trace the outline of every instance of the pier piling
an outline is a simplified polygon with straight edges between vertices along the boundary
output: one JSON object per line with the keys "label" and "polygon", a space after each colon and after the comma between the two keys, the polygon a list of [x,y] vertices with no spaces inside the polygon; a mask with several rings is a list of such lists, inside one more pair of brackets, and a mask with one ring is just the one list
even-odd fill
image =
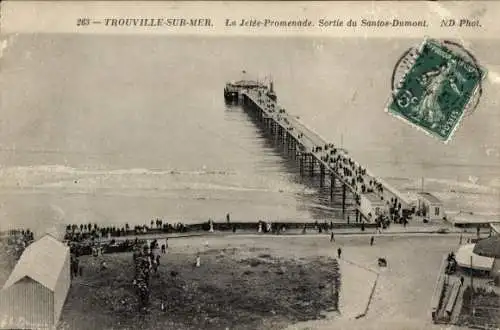
{"label": "pier piling", "polygon": [[[344,149],[327,142],[316,133],[300,122],[297,117],[291,116],[277,102],[276,95],[272,89],[258,82],[248,81],[241,81],[236,83],[228,83],[223,91],[226,102],[238,101],[254,120],[258,123],[269,138],[280,151],[288,157],[297,161],[300,175],[313,178],[319,173],[319,183],[320,189],[329,184],[330,204],[341,205],[342,219],[349,217],[348,209],[354,210],[356,222],[367,220],[372,221],[369,211],[361,207],[365,188],[369,181],[371,192],[379,195],[382,200],[394,200],[405,201],[401,193],[367,172],[363,167],[355,162]],[[359,182],[360,178],[366,184],[362,191]],[[376,182],[378,186],[373,189],[371,182]],[[327,192],[329,188],[318,190],[322,192]],[[403,207],[409,207],[408,203],[403,203]],[[337,180],[340,184],[337,190]],[[317,179],[309,182],[317,182]]]}

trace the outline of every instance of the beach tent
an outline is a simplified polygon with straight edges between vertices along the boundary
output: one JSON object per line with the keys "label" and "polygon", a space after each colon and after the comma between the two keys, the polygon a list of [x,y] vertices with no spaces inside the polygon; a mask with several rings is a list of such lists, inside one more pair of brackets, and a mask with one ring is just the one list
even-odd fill
{"label": "beach tent", "polygon": [[26,248],[0,292],[0,319],[10,324],[1,324],[10,328],[30,328],[34,329],[54,327],[58,322],[70,285],[70,257],[69,248],[52,236],[47,234]]}
{"label": "beach tent", "polygon": [[500,236],[496,235],[491,237],[479,240],[475,245],[473,252],[478,255],[493,258],[500,258]]}
{"label": "beach tent", "polygon": [[494,262],[494,258],[487,257],[478,255],[473,252],[475,244],[468,244],[460,246],[456,254],[455,258],[457,262],[457,265],[463,268],[471,268],[474,270],[478,270],[491,272]]}
{"label": "beach tent", "polygon": [[486,257],[493,258],[494,260],[493,266],[491,271],[491,275],[495,277],[500,277],[500,236],[496,235],[491,237],[483,239],[477,242],[474,247],[473,252],[478,255]]}

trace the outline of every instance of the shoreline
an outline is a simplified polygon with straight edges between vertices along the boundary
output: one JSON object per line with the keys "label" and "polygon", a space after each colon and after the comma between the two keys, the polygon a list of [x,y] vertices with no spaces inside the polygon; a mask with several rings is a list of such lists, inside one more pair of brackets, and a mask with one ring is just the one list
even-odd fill
{"label": "shoreline", "polygon": [[[452,223],[448,221],[440,221],[440,223],[422,223],[414,220],[406,226],[396,223],[391,223],[386,229],[377,230],[377,224],[373,223],[319,222],[273,222],[273,227],[270,231],[265,228],[266,222],[262,222],[261,232],[259,232],[259,222],[212,222],[213,226],[211,231],[209,222],[186,224],[179,223],[182,227],[171,226],[163,228],[159,227],[137,226],[133,229],[125,230],[125,224],[121,227],[110,226],[106,227],[95,224],[91,226],[97,226],[97,232],[94,228],[90,231],[85,229],[81,231],[79,226],[74,230],[68,229],[70,225],[60,225],[67,228],[55,233],[48,229],[42,233],[34,233],[38,236],[48,233],[54,235],[82,235],[84,239],[89,239],[92,235],[100,241],[121,240],[149,237],[165,237],[169,238],[220,235],[224,236],[237,235],[280,236],[323,236],[332,234],[337,235],[373,235],[380,236],[389,235],[424,234],[437,235],[462,234],[466,236],[475,234],[478,225],[482,234],[490,232],[490,224],[496,222],[466,223]],[[16,229],[0,230],[0,237],[7,237],[20,232],[26,228],[14,228]],[[286,229],[282,231],[283,225]],[[101,234],[104,230],[105,234]]]}

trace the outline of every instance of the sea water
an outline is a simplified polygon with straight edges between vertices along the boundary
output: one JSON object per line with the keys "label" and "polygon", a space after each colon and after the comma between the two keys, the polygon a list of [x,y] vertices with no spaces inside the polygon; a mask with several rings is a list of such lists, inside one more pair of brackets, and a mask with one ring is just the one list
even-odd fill
{"label": "sea water", "polygon": [[[400,54],[421,40],[399,39],[213,38],[149,36],[45,35],[3,36],[0,119],[0,221],[2,229],[15,225],[41,229],[68,223],[143,224],[158,217],[170,222],[224,221],[227,212],[233,221],[328,219],[338,218],[338,209],[316,193],[317,188],[301,178],[292,161],[286,161],[240,107],[224,105],[223,88],[227,80],[263,78],[272,74],[280,104],[328,140],[345,147],[354,158],[395,186],[408,191],[419,191],[424,176],[424,188],[444,200],[447,211],[473,211],[477,213],[500,214],[500,114],[498,106],[499,85],[485,80],[481,102],[475,113],[465,118],[452,141],[446,145],[389,116],[383,110],[389,96],[392,70]],[[492,49],[500,49],[499,41],[477,40],[471,49],[478,59],[489,65],[500,67]]]}

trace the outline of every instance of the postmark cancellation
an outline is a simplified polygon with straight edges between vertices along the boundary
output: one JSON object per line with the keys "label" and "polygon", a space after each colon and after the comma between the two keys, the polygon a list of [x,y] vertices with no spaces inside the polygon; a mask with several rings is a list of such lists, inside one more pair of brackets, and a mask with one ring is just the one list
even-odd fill
{"label": "postmark cancellation", "polygon": [[449,142],[465,114],[471,112],[477,105],[482,92],[482,81],[486,75],[486,71],[479,66],[471,54],[459,45],[451,42],[442,42],[426,38],[419,48],[412,48],[405,53],[396,66],[395,72],[404,70],[397,80],[393,73],[393,91],[386,108],[387,112],[446,143]]}

